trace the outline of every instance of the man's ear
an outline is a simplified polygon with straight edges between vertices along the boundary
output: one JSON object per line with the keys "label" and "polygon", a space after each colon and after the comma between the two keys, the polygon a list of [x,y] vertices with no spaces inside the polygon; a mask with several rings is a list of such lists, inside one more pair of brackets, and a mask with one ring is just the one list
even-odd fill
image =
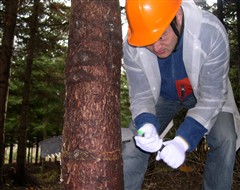
{"label": "man's ear", "polygon": [[183,12],[182,8],[180,7],[176,15],[176,18],[178,26],[181,26],[182,22]]}

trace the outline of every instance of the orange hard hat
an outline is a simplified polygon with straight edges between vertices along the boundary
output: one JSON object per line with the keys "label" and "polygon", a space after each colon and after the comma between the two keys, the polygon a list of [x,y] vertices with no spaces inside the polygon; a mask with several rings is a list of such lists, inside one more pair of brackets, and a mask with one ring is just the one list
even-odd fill
{"label": "orange hard hat", "polygon": [[130,45],[137,46],[144,46],[152,44],[158,40],[170,24],[180,7],[182,0],[126,0],[126,13],[129,26],[128,31],[128,41]]}

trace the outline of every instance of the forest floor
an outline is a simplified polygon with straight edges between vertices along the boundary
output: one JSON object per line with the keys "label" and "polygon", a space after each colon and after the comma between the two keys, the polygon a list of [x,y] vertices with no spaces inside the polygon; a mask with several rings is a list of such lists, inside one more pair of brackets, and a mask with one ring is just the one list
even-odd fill
{"label": "forest floor", "polygon": [[[142,190],[199,190],[201,189],[202,176],[203,164],[195,163],[191,161],[186,161],[183,166],[176,170],[171,169],[162,162],[155,162],[154,159],[150,159],[150,162],[148,170],[145,175],[145,179]],[[28,183],[25,187],[15,185],[13,181],[14,176],[13,174],[15,165],[13,164],[9,165],[9,164],[4,165],[4,186],[3,190],[60,190],[60,167],[58,162],[45,162],[44,165],[28,164],[26,166],[27,173],[28,179]],[[238,160],[235,167],[234,174],[234,181],[232,190],[240,190],[240,163],[238,158]]]}

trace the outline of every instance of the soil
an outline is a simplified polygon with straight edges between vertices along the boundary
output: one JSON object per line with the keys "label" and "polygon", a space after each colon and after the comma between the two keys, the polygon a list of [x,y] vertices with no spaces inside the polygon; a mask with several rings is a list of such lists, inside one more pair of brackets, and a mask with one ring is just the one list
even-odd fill
{"label": "soil", "polygon": [[[144,182],[142,190],[197,190],[201,190],[202,174],[202,166],[197,166],[191,162],[186,162],[183,166],[176,170],[173,170],[165,164],[160,162],[156,163],[156,162],[150,160],[149,168],[146,173]],[[58,162],[47,162],[43,165],[37,164],[27,164],[26,168],[26,172],[28,179],[26,186],[18,186],[14,184],[14,180],[15,164],[10,164],[4,165],[4,186],[3,190],[60,190],[60,167]],[[239,165],[235,168],[234,177],[234,182],[232,190],[240,189],[240,173]]]}
{"label": "soil", "polygon": [[5,164],[3,170],[4,168],[4,178],[3,176],[4,185],[3,190],[60,190],[60,166],[59,162],[46,162],[43,164],[26,164],[26,183],[24,186],[18,185],[14,182],[15,180],[16,164]]}
{"label": "soil", "polygon": [[[174,170],[162,162],[156,162],[154,158],[150,158],[150,162],[146,173],[144,182],[142,190],[198,190],[202,190],[202,176],[204,168],[204,162],[201,161],[205,159],[202,156],[200,160],[192,159],[187,159],[181,167],[176,170]],[[240,157],[238,156],[236,160],[234,171],[233,180],[232,190],[240,190]]]}

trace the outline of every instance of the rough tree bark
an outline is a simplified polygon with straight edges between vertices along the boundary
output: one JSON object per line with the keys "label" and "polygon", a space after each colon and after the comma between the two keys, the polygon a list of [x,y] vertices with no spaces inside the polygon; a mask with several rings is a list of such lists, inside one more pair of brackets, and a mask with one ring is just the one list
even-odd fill
{"label": "rough tree bark", "polygon": [[17,157],[16,178],[16,183],[23,185],[26,183],[25,165],[26,159],[26,151],[27,131],[28,119],[30,88],[31,82],[32,68],[34,56],[35,46],[35,37],[37,32],[38,26],[38,20],[39,4],[40,0],[34,0],[34,4],[30,23],[30,38],[29,40],[27,53],[25,74],[23,92],[23,96],[21,112],[18,141]]}
{"label": "rough tree bark", "polygon": [[123,179],[121,149],[120,118],[120,77],[122,50],[122,46],[121,25],[119,0],[72,0],[71,11],[69,41],[68,57],[65,69],[66,85],[65,110],[63,135],[62,166],[62,185],[63,189],[80,189],[85,190],[90,189],[119,190],[123,189]]}
{"label": "rough tree bark", "polygon": [[13,48],[13,42],[16,23],[17,13],[18,4],[18,0],[5,0],[5,14],[3,23],[4,25],[3,31],[2,42],[0,49],[0,186],[4,185],[3,184],[3,172],[4,156],[4,152],[5,146],[4,148],[5,127],[5,123],[7,108],[7,104],[9,88],[9,87],[11,60]]}

